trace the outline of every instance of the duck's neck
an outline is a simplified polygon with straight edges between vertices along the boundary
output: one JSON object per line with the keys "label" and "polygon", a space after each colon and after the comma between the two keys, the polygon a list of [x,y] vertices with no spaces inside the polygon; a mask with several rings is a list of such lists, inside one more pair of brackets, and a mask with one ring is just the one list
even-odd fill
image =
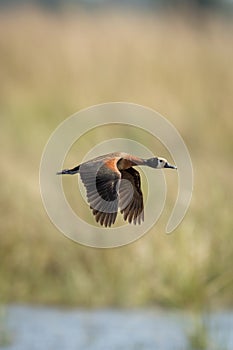
{"label": "duck's neck", "polygon": [[141,165],[145,165],[145,160],[140,158],[135,157],[131,157],[129,158],[122,158],[118,161],[117,166],[119,170],[122,170],[127,169],[133,166]]}

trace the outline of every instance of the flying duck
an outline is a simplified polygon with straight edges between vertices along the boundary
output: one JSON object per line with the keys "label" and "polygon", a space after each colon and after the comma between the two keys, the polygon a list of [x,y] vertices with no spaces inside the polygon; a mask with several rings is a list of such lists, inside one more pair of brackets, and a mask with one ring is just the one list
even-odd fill
{"label": "flying duck", "polygon": [[115,222],[119,208],[125,221],[136,224],[141,224],[144,220],[144,215],[143,194],[141,190],[141,182],[139,172],[132,167],[137,166],[148,166],[157,169],[167,168],[178,169],[175,165],[170,165],[165,158],[155,157],[147,159],[143,159],[123,152],[116,152],[100,156],[91,160],[85,162],[71,169],[65,169],[57,173],[57,175],[67,174],[72,175],[79,173],[86,190],[87,198],[89,204],[96,221],[101,225],[107,227],[111,227]]}

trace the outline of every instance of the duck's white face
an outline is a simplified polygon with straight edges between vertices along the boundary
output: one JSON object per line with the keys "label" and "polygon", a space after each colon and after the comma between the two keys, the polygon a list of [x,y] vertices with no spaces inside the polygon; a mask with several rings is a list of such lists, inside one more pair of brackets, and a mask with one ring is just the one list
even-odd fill
{"label": "duck's white face", "polygon": [[158,161],[157,168],[160,168],[158,169],[163,168],[164,168],[166,164],[168,164],[167,160],[164,158],[162,158],[158,157]]}
{"label": "duck's white face", "polygon": [[174,165],[169,164],[167,160],[165,158],[157,157],[153,157],[155,158],[151,158],[147,160],[146,161],[146,165],[156,169],[169,168],[176,169],[178,168]]}

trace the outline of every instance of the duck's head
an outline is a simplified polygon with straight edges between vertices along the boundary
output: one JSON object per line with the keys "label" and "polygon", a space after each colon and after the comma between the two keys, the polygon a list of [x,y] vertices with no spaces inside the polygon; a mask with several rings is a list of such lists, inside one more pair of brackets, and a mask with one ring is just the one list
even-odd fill
{"label": "duck's head", "polygon": [[148,159],[146,163],[147,163],[147,165],[153,168],[159,169],[164,168],[169,168],[176,169],[178,168],[174,165],[172,165],[164,158],[159,157],[156,157]]}

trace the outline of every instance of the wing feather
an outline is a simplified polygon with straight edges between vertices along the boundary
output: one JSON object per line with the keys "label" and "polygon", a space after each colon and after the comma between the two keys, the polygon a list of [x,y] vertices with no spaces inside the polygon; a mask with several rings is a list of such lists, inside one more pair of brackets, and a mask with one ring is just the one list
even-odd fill
{"label": "wing feather", "polygon": [[119,197],[120,199],[119,204],[124,220],[130,223],[139,224],[144,220],[144,214],[143,195],[141,189],[140,173],[132,167],[121,171],[121,182],[119,190]]}
{"label": "wing feather", "polygon": [[92,163],[87,162],[82,164],[79,171],[80,173],[81,179],[86,189],[87,195],[87,199],[96,221],[100,223],[102,226],[109,227],[115,222],[117,216],[118,208],[118,195],[119,183],[121,175],[116,165],[117,159],[115,163],[115,169],[113,166],[113,162],[111,168],[104,162],[102,161]]}

